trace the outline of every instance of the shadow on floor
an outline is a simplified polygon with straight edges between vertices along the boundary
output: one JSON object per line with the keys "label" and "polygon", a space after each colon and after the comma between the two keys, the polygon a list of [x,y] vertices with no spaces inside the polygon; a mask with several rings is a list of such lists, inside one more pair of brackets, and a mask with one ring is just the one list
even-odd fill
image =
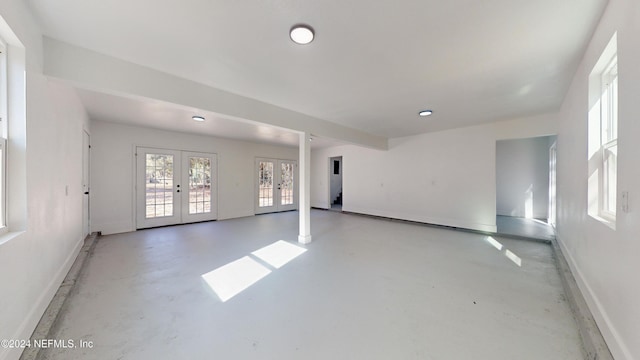
{"label": "shadow on floor", "polygon": [[555,231],[553,227],[545,222],[540,220],[506,216],[497,216],[496,220],[497,228],[497,235],[514,236],[539,240],[549,241],[549,242],[555,239]]}

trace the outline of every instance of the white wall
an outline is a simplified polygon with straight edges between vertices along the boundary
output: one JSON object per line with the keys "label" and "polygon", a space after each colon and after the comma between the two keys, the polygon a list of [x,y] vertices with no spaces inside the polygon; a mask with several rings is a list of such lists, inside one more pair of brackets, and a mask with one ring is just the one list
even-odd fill
{"label": "white wall", "polygon": [[501,140],[496,142],[496,163],[497,215],[521,217],[529,216],[538,219],[547,219],[548,215],[549,197],[549,136],[523,139]]}
{"label": "white wall", "polygon": [[[609,0],[608,8],[579,68],[559,114],[558,159],[558,238],[590,307],[616,359],[640,359],[640,287],[636,278],[640,268],[638,257],[640,253],[640,166],[636,163],[640,155],[640,125],[635,104],[640,97],[640,44],[640,3],[636,0]],[[0,4],[0,14],[13,30],[26,49],[26,71],[27,120],[26,137],[18,133],[10,147],[13,165],[8,192],[12,198],[9,205],[11,229],[23,230],[0,240],[0,339],[24,339],[28,338],[79,250],[82,224],[81,158],[82,130],[87,118],[76,96],[66,87],[50,83],[42,76],[41,33],[23,0],[3,0]],[[313,150],[312,206],[328,207],[328,157],[343,155],[347,171],[344,176],[345,210],[481,229],[493,229],[495,225],[495,140],[553,134],[556,114],[546,117],[501,123],[391,140],[388,153],[348,146]],[[587,77],[605,45],[617,29],[618,35],[620,85],[619,190],[630,191],[630,213],[619,212],[616,231],[587,216]],[[220,180],[221,195],[229,191],[220,207],[220,218],[252,214],[251,158],[255,155],[240,143],[224,146],[247,155],[237,158],[218,147],[211,138],[197,140],[197,136],[176,135],[169,139],[176,146],[187,145],[194,150],[217,152],[221,161],[237,160],[246,165],[229,177]],[[126,202],[112,183],[102,195],[93,192],[94,225],[111,226],[112,230],[132,230],[131,193],[125,192]],[[115,180],[116,185],[132,186],[131,144],[137,139],[125,132],[113,130],[113,135],[126,136],[129,144],[120,148],[110,143],[121,139],[99,135],[91,128],[93,146],[113,149],[92,160],[94,170],[98,159],[117,173],[126,173]],[[18,359],[19,351],[0,348],[0,359]],[[264,147],[274,157],[285,157],[289,150]],[[144,138],[155,131],[137,131]],[[70,73],[81,68],[68,63]],[[116,194],[111,205],[108,194]],[[93,182],[94,190],[100,188],[99,183]],[[106,214],[106,206],[115,206],[110,211]]]}
{"label": "white wall", "polygon": [[178,133],[92,120],[91,182],[92,186],[91,201],[92,232],[100,231],[104,234],[133,231],[135,227],[134,179],[135,169],[134,147],[139,146],[216,153],[218,162],[218,219],[224,219],[254,215],[255,157],[262,157],[298,160],[298,149],[189,134]]}
{"label": "white wall", "polygon": [[[10,42],[21,42],[25,50],[14,47],[9,48],[10,67],[15,67],[22,58],[26,68],[26,112],[14,103],[10,103],[10,117],[9,161],[8,203],[10,235],[0,236],[0,325],[0,339],[28,339],[76,256],[82,244],[82,189],[81,185],[82,165],[82,132],[88,118],[74,91],[65,86],[50,82],[42,74],[41,35],[23,0],[5,0],[0,3],[0,15],[16,35]],[[0,359],[19,359],[21,350],[0,348]],[[25,80],[24,69],[10,75],[10,82],[18,85]],[[5,26],[0,26],[4,36]]]}
{"label": "white wall", "polygon": [[547,115],[537,117],[496,123],[400,138],[390,139],[388,151],[373,150],[349,145],[322,149],[313,149],[312,154],[312,207],[328,208],[329,191],[328,176],[330,156],[343,156],[344,171],[343,178],[344,195],[343,210],[381,216],[487,231],[496,231],[496,194],[495,145],[497,139],[518,138],[548,135],[556,132],[555,115]]}
{"label": "white wall", "polygon": [[[640,61],[640,2],[636,0],[610,0],[606,11],[590,43],[561,109],[558,140],[558,239],[581,289],[614,357],[618,360],[640,359],[640,284],[637,277],[640,272],[640,167],[638,161],[640,157],[640,122],[638,118],[638,100],[640,96]],[[619,107],[618,172],[618,195],[622,191],[630,191],[630,213],[622,213],[618,199],[616,231],[587,215],[587,185],[588,171],[587,156],[588,76],[615,30],[618,32]]]}

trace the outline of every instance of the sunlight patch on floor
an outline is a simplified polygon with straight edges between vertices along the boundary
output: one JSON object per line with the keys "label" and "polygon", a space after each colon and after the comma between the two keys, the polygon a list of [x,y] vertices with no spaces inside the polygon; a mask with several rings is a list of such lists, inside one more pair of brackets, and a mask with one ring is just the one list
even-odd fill
{"label": "sunlight patch on floor", "polygon": [[255,251],[251,254],[272,266],[278,269],[303,253],[307,251],[307,249],[297,246],[282,240],[281,240]]}
{"label": "sunlight patch on floor", "polygon": [[505,256],[508,258],[518,266],[520,267],[522,266],[522,262],[521,258],[509,250],[506,250],[505,252]]}
{"label": "sunlight patch on floor", "polygon": [[225,302],[249,287],[272,272],[269,269],[247,256],[234,261],[205,274],[201,276],[220,298],[222,302]]}
{"label": "sunlight patch on floor", "polygon": [[491,236],[487,236],[485,240],[499,251],[501,251],[503,247],[503,245],[492,237]]}
{"label": "sunlight patch on floor", "polygon": [[[517,265],[517,266],[522,267],[522,259],[514,253],[508,249],[505,249],[504,254],[507,258]],[[486,236],[485,239],[488,243],[499,251],[502,252],[504,245],[492,237],[490,236]]]}
{"label": "sunlight patch on floor", "polygon": [[272,272],[272,270],[256,261],[253,257],[257,258],[276,269],[279,269],[286,264],[300,255],[307,251],[307,249],[292,244],[283,240],[280,240],[253,252],[249,255],[220,267],[201,276],[224,303],[251,286]]}

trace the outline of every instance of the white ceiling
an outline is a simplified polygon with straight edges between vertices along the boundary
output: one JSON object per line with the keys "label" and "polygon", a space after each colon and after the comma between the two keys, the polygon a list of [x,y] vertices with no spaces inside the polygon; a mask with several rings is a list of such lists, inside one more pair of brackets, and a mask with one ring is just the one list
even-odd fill
{"label": "white ceiling", "polygon": [[[587,43],[608,0],[451,0],[379,1],[361,0],[339,1],[334,0],[312,1],[280,0],[248,1],[204,0],[28,0],[46,35],[53,38],[261,101],[382,136],[395,137],[549,112],[559,108]],[[140,110],[145,104],[128,104],[129,114],[103,102],[115,100],[85,93],[82,97],[90,112],[121,121],[142,121],[148,123],[154,119],[136,120],[154,112]],[[300,21],[315,27],[317,37],[310,45],[296,46],[288,37],[289,28]],[[419,118],[416,113],[423,108],[434,109],[434,116]]]}
{"label": "white ceiling", "polygon": [[[298,133],[275,127],[239,119],[234,119],[214,113],[149,99],[132,98],[112,95],[78,88],[77,93],[92,119],[102,121],[166,130],[204,135],[208,135],[240,140],[297,147],[299,142],[299,137]],[[312,136],[311,148],[316,148],[343,145],[340,141],[316,136]],[[193,115],[205,116],[205,122],[197,122],[192,119]]]}

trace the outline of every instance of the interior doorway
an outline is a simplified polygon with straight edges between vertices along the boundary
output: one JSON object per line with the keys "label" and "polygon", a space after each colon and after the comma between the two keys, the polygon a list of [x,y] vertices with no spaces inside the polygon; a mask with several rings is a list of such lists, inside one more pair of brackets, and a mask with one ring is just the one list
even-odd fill
{"label": "interior doorway", "polygon": [[555,228],[556,224],[556,178],[557,156],[557,144],[554,136],[553,142],[549,150],[549,208],[548,223]]}
{"label": "interior doorway", "polygon": [[551,225],[555,220],[555,146],[556,136],[544,136],[531,138],[500,140],[496,142],[496,224],[498,233],[547,240],[555,239],[555,231]]}
{"label": "interior doorway", "polygon": [[297,168],[297,162],[294,160],[288,160],[261,158],[256,158],[256,185],[255,208],[255,214],[260,214],[293,210],[297,209],[298,199]]}
{"label": "interior doorway", "polygon": [[330,169],[329,170],[330,177],[329,182],[330,189],[329,194],[329,209],[336,211],[342,211],[343,199],[343,159],[341,155],[337,157],[331,157],[329,160]]}
{"label": "interior doorway", "polygon": [[136,178],[137,200],[137,229],[212,220],[217,219],[217,177],[216,173],[217,161],[216,154],[141,147],[136,147],[137,166]]}

